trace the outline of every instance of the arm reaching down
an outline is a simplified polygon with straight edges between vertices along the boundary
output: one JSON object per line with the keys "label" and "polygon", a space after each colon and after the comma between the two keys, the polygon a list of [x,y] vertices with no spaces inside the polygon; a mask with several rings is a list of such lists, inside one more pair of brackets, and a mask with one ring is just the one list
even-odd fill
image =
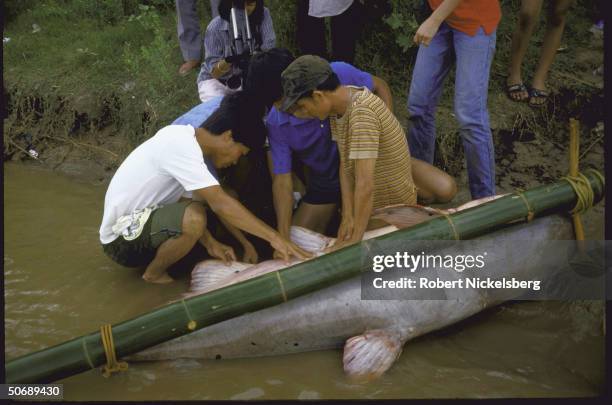
{"label": "arm reaching down", "polygon": [[274,175],[272,190],[273,190],[273,198],[277,221],[277,225],[278,231],[283,237],[288,238],[292,221],[293,197],[293,184],[291,171],[288,173]]}
{"label": "arm reaching down", "polygon": [[220,220],[227,230],[239,241],[243,248],[244,252],[243,256],[242,261],[246,263],[256,264],[258,261],[258,255],[256,250],[250,241],[249,241],[241,230],[235,227],[225,220],[223,218],[219,217]]}
{"label": "arm reaching down", "polygon": [[339,179],[341,190],[342,207],[341,212],[342,219],[337,236],[337,242],[347,240],[352,236],[354,223],[353,201],[354,195],[354,186],[353,179],[349,177],[346,171],[342,155],[340,155],[339,175]]}
{"label": "arm reaching down", "polygon": [[218,216],[237,228],[266,240],[270,243],[273,248],[279,252],[284,260],[288,262],[292,255],[299,259],[305,259],[313,256],[297,246],[256,217],[238,201],[230,196],[219,186],[212,186],[193,191],[200,197],[206,201],[210,207]]}
{"label": "arm reaching down", "polygon": [[417,30],[413,39],[417,45],[424,44],[422,45],[428,46],[438,30],[443,21],[455,10],[462,0],[444,0],[436,10],[432,13],[430,17],[421,24]]}
{"label": "arm reaching down", "polygon": [[369,220],[371,215],[373,203],[374,177],[374,172],[376,159],[370,158],[368,159],[357,159],[355,165],[355,170],[354,205],[353,226],[351,234],[348,238],[342,239],[338,238],[337,242],[332,246],[331,250],[337,250],[349,245],[360,242],[367,228]]}

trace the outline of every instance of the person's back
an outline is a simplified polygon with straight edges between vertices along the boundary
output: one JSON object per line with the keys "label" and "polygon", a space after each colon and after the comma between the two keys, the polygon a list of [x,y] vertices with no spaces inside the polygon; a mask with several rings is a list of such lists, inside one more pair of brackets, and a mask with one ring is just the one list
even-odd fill
{"label": "person's back", "polygon": [[[112,228],[118,218],[134,211],[156,205],[163,205],[176,202],[185,193],[185,189],[191,190],[210,186],[218,183],[205,164],[201,150],[195,138],[195,131],[192,126],[171,125],[163,128],[131,152],[117,170],[110,183],[105,198],[105,206],[103,219],[100,231],[100,239],[103,244],[111,242],[119,236],[113,233]],[[195,173],[195,167],[201,168]]]}
{"label": "person's back", "polygon": [[374,177],[373,209],[395,204],[415,204],[417,195],[411,172],[411,162],[409,150],[404,132],[399,122],[380,98],[373,94],[368,89],[349,86],[352,93],[352,102],[346,114],[339,118],[334,118],[330,120],[332,136],[338,143],[338,148],[348,174],[349,178],[355,178],[355,159],[376,158]]}

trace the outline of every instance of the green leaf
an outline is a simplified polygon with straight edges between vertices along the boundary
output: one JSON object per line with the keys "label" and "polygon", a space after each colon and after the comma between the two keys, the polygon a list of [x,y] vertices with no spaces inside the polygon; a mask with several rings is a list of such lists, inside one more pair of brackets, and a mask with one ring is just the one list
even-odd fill
{"label": "green leaf", "polygon": [[402,20],[398,14],[394,13],[389,16],[390,17],[385,18],[385,22],[393,29],[396,30],[402,27]]}
{"label": "green leaf", "polygon": [[405,52],[411,47],[414,45],[412,38],[405,34],[399,34],[397,38],[396,39],[397,44],[401,46],[403,51]]}

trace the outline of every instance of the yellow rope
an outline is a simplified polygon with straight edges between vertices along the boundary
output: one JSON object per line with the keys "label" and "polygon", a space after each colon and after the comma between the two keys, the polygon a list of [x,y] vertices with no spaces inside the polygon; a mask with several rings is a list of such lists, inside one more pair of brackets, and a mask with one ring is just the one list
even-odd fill
{"label": "yellow rope", "polygon": [[286,302],[288,301],[284,286],[279,272],[277,271],[275,272],[278,280],[284,302]]}
{"label": "yellow rope", "polygon": [[593,205],[594,197],[594,193],[590,183],[587,177],[581,173],[576,176],[565,176],[561,179],[567,180],[570,185],[576,193],[577,201],[575,207],[569,212],[573,214],[578,214],[584,212]]}
{"label": "yellow rope", "polygon": [[104,368],[103,376],[107,378],[111,376],[113,372],[118,372],[127,370],[128,366],[127,362],[117,362],[115,350],[112,333],[112,328],[110,324],[106,324],[101,327],[101,337],[106,356],[107,363]]}
{"label": "yellow rope", "polygon": [[[576,205],[571,211],[576,240],[585,240],[584,229],[580,218],[580,214],[592,206],[594,201],[594,193],[590,183],[584,174],[579,172],[579,157],[580,133],[578,120],[571,118],[570,123],[569,167],[569,174],[561,179],[567,180],[573,189],[576,195]],[[605,180],[601,174],[595,170],[588,171],[595,175],[602,183],[605,187]]]}
{"label": "yellow rope", "polygon": [[596,176],[601,182],[604,187],[605,187],[605,179],[603,175],[598,171],[594,169],[590,169],[586,170],[586,173],[590,173]]}
{"label": "yellow rope", "polygon": [[185,301],[181,300],[182,305],[185,310],[188,320],[187,328],[192,331],[194,331],[197,327],[197,323],[193,318],[189,310]]}
{"label": "yellow rope", "polygon": [[455,240],[460,240],[460,238],[454,223],[452,219],[447,213],[440,211],[440,214],[445,217],[449,224],[452,230]]}
{"label": "yellow rope", "polygon": [[523,192],[518,189],[517,190],[515,194],[520,197],[525,204],[527,209],[527,219],[526,217],[527,222],[531,222],[533,220],[534,216],[534,212]]}

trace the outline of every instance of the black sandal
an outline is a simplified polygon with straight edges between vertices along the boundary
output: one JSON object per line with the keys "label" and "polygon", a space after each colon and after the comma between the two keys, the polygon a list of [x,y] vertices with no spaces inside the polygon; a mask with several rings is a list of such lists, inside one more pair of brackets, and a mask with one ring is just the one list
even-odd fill
{"label": "black sandal", "polygon": [[[517,83],[519,84],[507,85],[506,86],[506,94],[510,100],[517,102],[522,102],[526,101],[529,97],[529,92],[526,86],[522,83]],[[524,98],[514,98],[513,96],[521,93],[525,93],[528,95]]]}
{"label": "black sandal", "polygon": [[[536,108],[540,108],[544,107],[547,103],[548,98],[550,94],[549,92],[542,90],[537,89],[532,87],[529,93],[529,101],[528,103],[530,107]],[[535,99],[543,100],[540,102],[533,102],[534,98]]]}

